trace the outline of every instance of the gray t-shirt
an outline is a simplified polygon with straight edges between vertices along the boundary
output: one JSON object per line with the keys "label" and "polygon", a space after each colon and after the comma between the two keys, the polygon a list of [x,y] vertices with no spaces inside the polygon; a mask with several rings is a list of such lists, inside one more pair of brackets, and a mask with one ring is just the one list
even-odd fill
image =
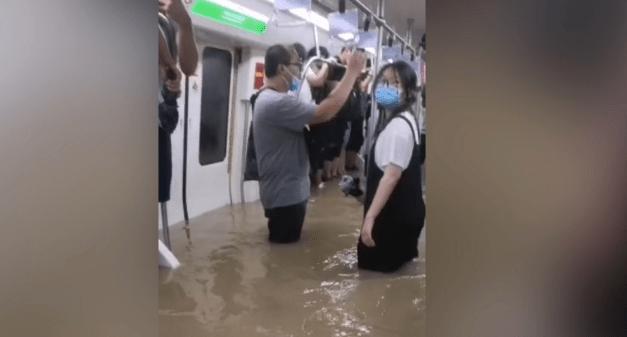
{"label": "gray t-shirt", "polygon": [[312,121],[317,105],[304,102],[297,97],[284,93],[280,93],[270,89],[266,89],[260,93],[255,103],[253,129],[255,140],[255,150],[258,164],[261,201],[265,209],[269,209],[294,205],[305,201],[310,197],[309,164],[308,154],[303,131],[304,126]]}

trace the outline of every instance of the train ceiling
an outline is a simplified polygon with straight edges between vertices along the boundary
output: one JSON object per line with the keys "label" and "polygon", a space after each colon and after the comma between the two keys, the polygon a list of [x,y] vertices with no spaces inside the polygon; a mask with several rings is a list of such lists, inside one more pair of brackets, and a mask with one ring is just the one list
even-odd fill
{"label": "train ceiling", "polygon": [[[426,30],[426,0],[385,0],[385,12],[386,20],[395,30],[398,33],[404,37],[407,31],[408,23],[408,19],[415,18],[412,38],[414,47],[418,44],[422,35]],[[338,0],[313,0],[314,3],[329,11],[338,11]],[[360,0],[374,11],[376,11],[378,0]],[[346,0],[346,5],[347,9],[354,8],[350,0]]]}

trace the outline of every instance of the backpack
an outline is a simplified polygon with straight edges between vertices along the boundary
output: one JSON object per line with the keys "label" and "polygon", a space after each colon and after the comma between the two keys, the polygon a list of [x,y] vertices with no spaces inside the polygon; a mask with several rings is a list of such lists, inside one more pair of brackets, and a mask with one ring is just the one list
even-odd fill
{"label": "backpack", "polygon": [[171,93],[164,87],[162,91],[163,102],[159,103],[158,108],[159,127],[161,128],[169,134],[173,133],[177,126],[179,117],[176,94]]}
{"label": "backpack", "polygon": [[[244,177],[244,181],[259,181],[259,175],[255,150],[254,144],[253,125],[252,120],[249,129],[249,134],[247,143],[247,147],[245,164]],[[251,108],[254,116],[254,109],[256,100],[263,89],[253,94],[250,98]]]}

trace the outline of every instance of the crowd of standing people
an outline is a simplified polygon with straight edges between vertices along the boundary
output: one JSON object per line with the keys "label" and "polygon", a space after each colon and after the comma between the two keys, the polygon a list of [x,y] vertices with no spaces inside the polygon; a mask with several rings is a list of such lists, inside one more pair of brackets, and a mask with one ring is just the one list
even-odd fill
{"label": "crowd of standing people", "polygon": [[[357,247],[359,268],[391,273],[418,256],[418,239],[424,224],[425,208],[423,197],[421,168],[425,159],[424,139],[415,109],[421,93],[416,72],[409,64],[399,61],[387,64],[373,77],[371,66],[364,51],[345,48],[335,57],[330,57],[328,50],[323,47],[306,52],[305,47],[297,43],[292,45],[273,45],[267,51],[265,57],[265,85],[254,96],[253,121],[254,147],[261,199],[268,220],[269,240],[276,243],[291,243],[299,241],[312,189],[322,188],[325,182],[341,177],[346,173],[367,171],[363,222]],[[373,103],[379,109],[381,123],[377,124],[372,145],[363,156],[359,156],[364,144],[365,126]],[[310,60],[312,66],[305,69]]]}

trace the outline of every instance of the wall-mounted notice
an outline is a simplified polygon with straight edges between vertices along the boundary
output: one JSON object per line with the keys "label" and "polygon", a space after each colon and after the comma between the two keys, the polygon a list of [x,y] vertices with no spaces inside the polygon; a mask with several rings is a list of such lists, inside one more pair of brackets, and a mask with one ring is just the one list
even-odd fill
{"label": "wall-mounted notice", "polygon": [[275,0],[274,2],[274,6],[276,10],[280,10],[301,9],[301,8],[310,9],[311,7],[311,0]]}
{"label": "wall-mounted notice", "polygon": [[359,33],[359,19],[359,13],[357,9],[348,10],[343,14],[336,12],[328,14],[328,18],[330,30],[330,35],[333,37],[341,38],[344,40],[351,39]]}
{"label": "wall-mounted notice", "polygon": [[257,90],[261,88],[264,84],[265,70],[265,65],[262,63],[256,63],[255,67],[254,82],[254,89]]}
{"label": "wall-mounted notice", "polygon": [[371,53],[376,54],[378,43],[378,34],[375,32],[360,32],[357,37],[357,47],[362,48]]}
{"label": "wall-mounted notice", "polygon": [[387,46],[383,48],[383,58],[384,62],[393,61],[397,60],[398,58],[401,54],[401,48],[400,46],[396,46],[388,47]]}

